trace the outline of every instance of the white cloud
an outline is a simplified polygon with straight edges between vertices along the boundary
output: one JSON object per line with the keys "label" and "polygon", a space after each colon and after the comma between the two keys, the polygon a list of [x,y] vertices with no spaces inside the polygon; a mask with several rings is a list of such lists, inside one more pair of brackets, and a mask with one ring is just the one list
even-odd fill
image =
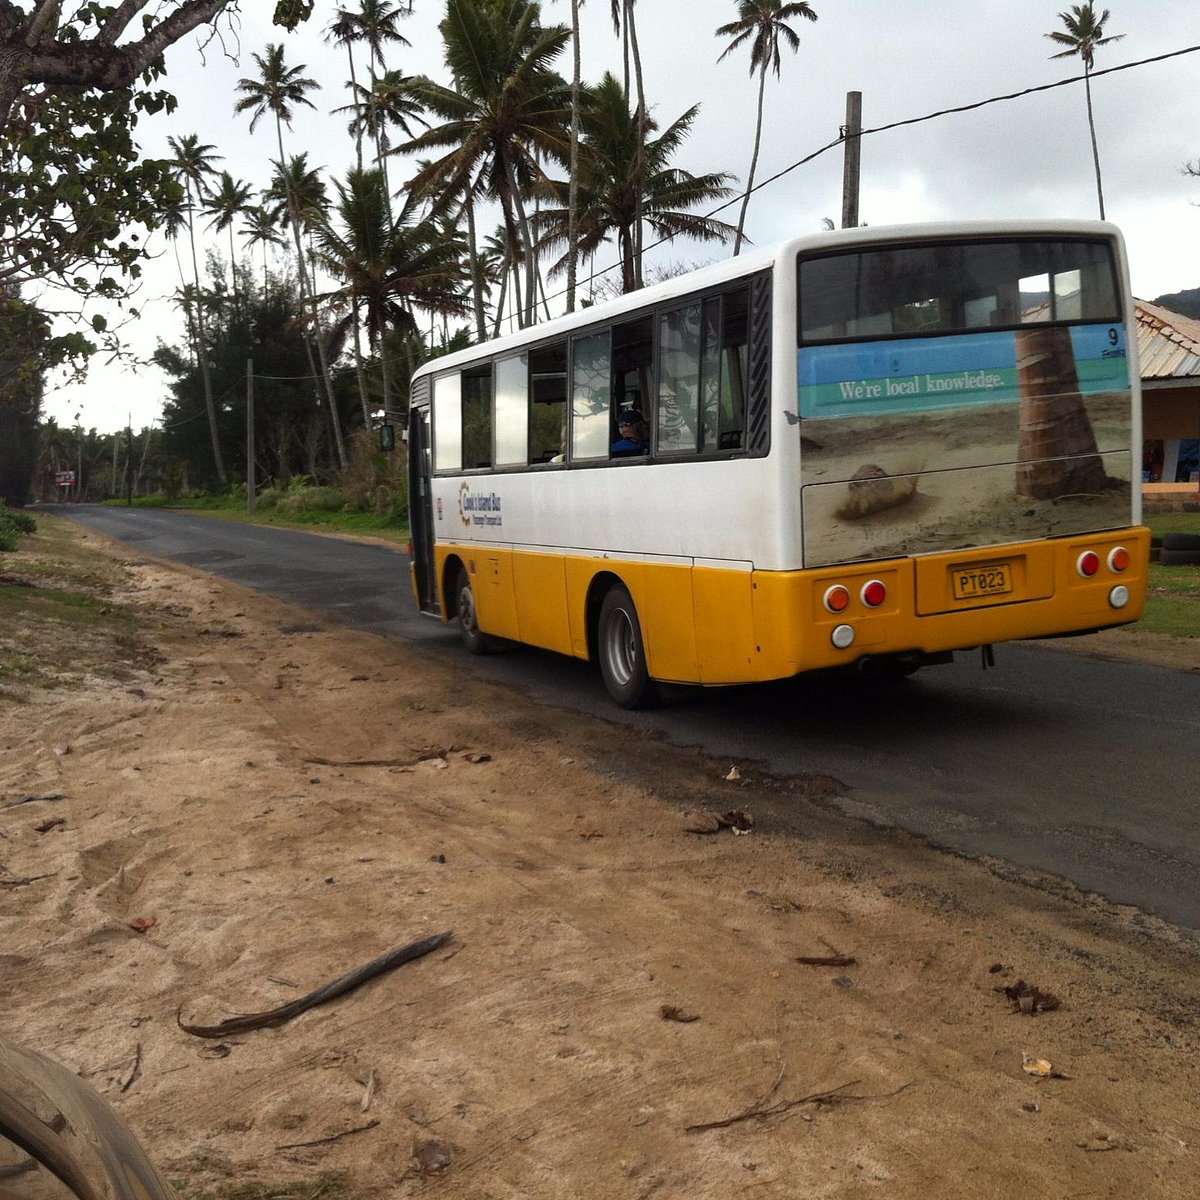
{"label": "white cloud", "polygon": [[[763,180],[836,138],[850,89],[863,92],[863,125],[869,129],[1077,75],[1078,59],[1049,60],[1055,46],[1042,35],[1059,25],[1054,0],[936,0],[884,5],[877,0],[812,0],[820,20],[795,23],[802,41],[798,55],[784,53],[781,78],[768,77],[766,121],[758,177]],[[1093,217],[1098,211],[1082,83],[867,136],[862,145],[862,220],[874,226],[893,222],[1004,216]],[[1200,155],[1199,53],[1094,79],[1092,87],[1108,214],[1127,234],[1135,292],[1146,297],[1199,285],[1200,181],[1180,175],[1181,164]],[[352,150],[343,118],[325,112],[344,103],[345,53],[320,37],[335,5],[319,0],[317,20],[292,37],[269,25],[269,4],[246,3],[239,39],[224,46],[241,57],[236,65],[212,42],[201,59],[194,44],[180,45],[169,54],[169,81],[181,99],[176,115],[144,126],[143,144],[148,153],[164,153],[166,134],[197,133],[226,156],[221,166],[261,187],[277,149],[268,119],[251,139],[246,118],[232,114],[237,78],[255,74],[251,52],[283,40],[288,60],[322,83],[317,112],[298,111],[287,151],[308,150],[311,160],[337,174],[349,164]],[[660,121],[672,120],[695,102],[702,108],[680,164],[696,172],[725,170],[745,178],[752,144],[756,94],[744,48],[718,63],[724,43],[713,36],[717,26],[736,17],[734,0],[640,0],[637,15],[648,99]],[[759,244],[819,228],[823,217],[840,218],[842,155],[836,148],[756,193],[750,202],[748,231]],[[1109,0],[1110,29],[1127,37],[1097,52],[1097,70],[1196,44],[1195,0]],[[82,407],[85,423],[105,430],[156,418],[164,386],[154,371],[138,376],[98,365],[87,383],[50,394],[46,408],[62,420]],[[389,57],[404,72],[444,75],[437,30],[445,4],[419,0],[404,32],[414,45]],[[582,10],[584,72],[588,78],[623,70],[606,0],[591,0]],[[174,312],[163,299],[148,305],[135,344],[148,354],[157,334],[177,339]],[[169,250],[148,273],[146,296],[169,294],[178,282]],[[720,250],[686,245],[660,251],[668,260],[705,260]],[[543,4],[543,20],[570,22],[567,2]]]}

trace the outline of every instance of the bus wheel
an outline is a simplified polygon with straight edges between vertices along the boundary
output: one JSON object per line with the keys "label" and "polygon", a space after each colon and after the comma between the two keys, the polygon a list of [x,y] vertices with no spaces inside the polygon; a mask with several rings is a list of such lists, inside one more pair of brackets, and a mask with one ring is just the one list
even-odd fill
{"label": "bus wheel", "polygon": [[628,592],[622,586],[614,586],[606,594],[601,607],[598,624],[598,658],[601,674],[608,692],[616,703],[627,710],[650,707],[657,699],[657,689],[647,670],[645,651],[636,609]]}
{"label": "bus wheel", "polygon": [[480,655],[486,653],[488,646],[487,637],[479,628],[473,592],[469,576],[465,567],[460,567],[455,586],[455,603],[461,641],[463,645],[469,653]]}

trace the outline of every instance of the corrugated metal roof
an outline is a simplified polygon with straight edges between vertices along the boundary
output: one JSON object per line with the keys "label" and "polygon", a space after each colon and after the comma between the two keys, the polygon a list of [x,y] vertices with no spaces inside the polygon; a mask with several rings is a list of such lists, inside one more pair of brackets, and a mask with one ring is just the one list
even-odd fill
{"label": "corrugated metal roof", "polygon": [[1200,379],[1200,320],[1173,311],[1160,305],[1135,299],[1139,358],[1142,379]]}

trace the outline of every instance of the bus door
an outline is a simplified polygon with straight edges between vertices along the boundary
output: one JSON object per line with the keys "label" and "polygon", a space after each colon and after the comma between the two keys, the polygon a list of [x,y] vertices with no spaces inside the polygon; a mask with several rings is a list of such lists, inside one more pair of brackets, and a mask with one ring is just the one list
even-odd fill
{"label": "bus door", "polygon": [[414,406],[410,411],[409,444],[409,512],[415,588],[419,606],[422,612],[440,615],[435,569],[431,477],[430,428],[430,409],[426,406]]}

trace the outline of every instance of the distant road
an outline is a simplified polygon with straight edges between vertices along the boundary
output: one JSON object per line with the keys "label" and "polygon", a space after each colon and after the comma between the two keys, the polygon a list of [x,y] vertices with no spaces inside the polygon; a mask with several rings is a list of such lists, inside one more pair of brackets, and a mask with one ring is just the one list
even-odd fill
{"label": "distant road", "polygon": [[925,836],[938,845],[1052,873],[1116,902],[1131,904],[1200,931],[1200,822],[1196,762],[1200,755],[1200,675],[1019,645],[997,647],[997,667],[983,672],[977,655],[965,654],[952,666],[932,668],[897,686],[854,681],[807,680],[736,689],[676,689],[658,712],[629,714],[613,708],[586,664],[523,648],[477,660],[462,653],[451,630],[416,612],[409,588],[406,556],[384,546],[154,510],[63,505],[52,510],[151,556],[174,560],[323,613],[349,626],[408,640],[464,670],[515,686],[536,700],[610,722],[660,730],[669,738],[733,762],[755,761],[776,775],[822,772],[840,778],[853,790],[842,806],[847,812]]}

